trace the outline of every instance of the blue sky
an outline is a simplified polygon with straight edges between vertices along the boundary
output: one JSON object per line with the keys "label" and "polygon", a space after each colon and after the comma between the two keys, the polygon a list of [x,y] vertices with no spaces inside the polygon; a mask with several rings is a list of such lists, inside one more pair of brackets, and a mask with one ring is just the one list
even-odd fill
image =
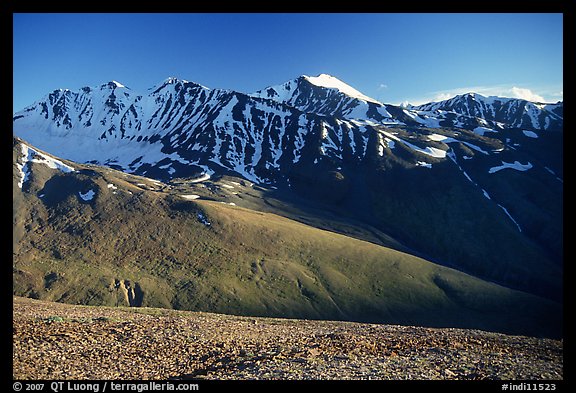
{"label": "blue sky", "polygon": [[211,88],[226,88],[248,93],[304,75],[331,74],[367,95],[385,103],[397,104],[409,102],[414,104],[443,99],[471,91],[486,95],[541,99],[551,103],[563,99],[563,14],[524,14],[322,14],[261,14],[13,14],[13,110],[18,111],[55,89],[64,88],[74,90],[115,80],[140,93],[171,76],[196,82]]}

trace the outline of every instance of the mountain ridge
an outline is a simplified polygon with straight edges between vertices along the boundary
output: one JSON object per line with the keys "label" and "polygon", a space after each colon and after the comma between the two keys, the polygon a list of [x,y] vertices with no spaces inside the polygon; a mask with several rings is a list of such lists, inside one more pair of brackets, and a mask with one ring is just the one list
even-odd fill
{"label": "mountain ridge", "polygon": [[[563,130],[563,103],[560,101],[554,104],[533,102],[523,99],[511,98],[492,96],[487,97],[477,93],[472,92],[459,95],[446,100],[414,106],[410,106],[410,108],[418,111],[430,111],[434,112],[445,111],[476,117],[491,121],[495,121],[497,125],[507,121],[512,128],[542,129],[557,131]],[[509,112],[516,113],[510,117]]]}
{"label": "mountain ridge", "polygon": [[[210,89],[199,84],[170,77],[150,89],[147,95],[139,94],[114,81],[93,88],[85,87],[76,92],[68,90],[55,90],[43,99],[13,116],[15,133],[38,146],[43,146],[62,157],[86,161],[86,154],[75,155],[75,149],[65,147],[65,139],[46,142],[44,132],[51,137],[70,139],[70,134],[77,134],[80,143],[97,135],[98,145],[95,150],[85,148],[92,162],[114,165],[128,171],[145,174],[149,166],[155,166],[154,171],[164,172],[163,177],[168,178],[183,165],[209,174],[218,169],[235,171],[253,181],[266,182],[277,169],[279,160],[296,164],[301,158],[316,162],[326,156],[333,160],[340,161],[351,154],[356,161],[367,156],[369,150],[385,148],[383,133],[374,132],[374,127],[399,126],[442,128],[449,125],[472,130],[503,130],[502,123],[439,109],[441,102],[434,107],[420,106],[418,110],[411,110],[352,97],[335,88],[314,85],[306,75],[279,86],[285,89],[277,92],[273,86],[257,93],[247,94],[221,89]],[[130,141],[132,146],[140,145],[146,154],[138,154],[137,149],[123,155],[123,163],[118,156],[106,157],[115,147],[112,140]],[[320,152],[302,155],[306,139],[313,139]],[[168,170],[169,161],[160,166],[150,159],[150,155],[160,158],[163,154],[172,162],[173,168]],[[333,77],[321,74],[333,81],[347,85]],[[277,98],[269,101],[272,90]],[[142,159],[150,161],[142,168]],[[95,154],[99,149],[104,150],[102,155]],[[286,150],[291,150],[291,154],[282,154]]]}

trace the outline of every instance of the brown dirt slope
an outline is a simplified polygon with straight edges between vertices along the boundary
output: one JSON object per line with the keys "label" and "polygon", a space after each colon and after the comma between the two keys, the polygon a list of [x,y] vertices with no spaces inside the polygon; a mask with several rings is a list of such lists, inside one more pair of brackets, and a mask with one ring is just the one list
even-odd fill
{"label": "brown dirt slope", "polygon": [[343,322],[241,317],[227,315],[148,308],[124,308],[77,306],[13,297],[13,379],[195,379],[453,379],[563,379],[563,342],[556,340],[506,335],[473,330],[428,328]]}

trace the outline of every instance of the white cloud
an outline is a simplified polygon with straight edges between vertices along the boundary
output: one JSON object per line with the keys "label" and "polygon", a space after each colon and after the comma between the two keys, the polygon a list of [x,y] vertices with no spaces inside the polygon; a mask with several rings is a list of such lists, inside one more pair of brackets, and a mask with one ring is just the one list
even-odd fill
{"label": "white cloud", "polygon": [[455,93],[457,94],[449,93],[439,93],[434,97],[433,101],[442,101],[447,100],[453,97],[458,94],[463,94],[466,92],[462,92],[460,93]]}
{"label": "white cloud", "polygon": [[379,90],[387,89],[388,87],[388,85],[383,83],[380,83],[378,87],[378,91]]}
{"label": "white cloud", "polygon": [[553,98],[554,98],[555,101],[563,101],[563,89],[562,91],[553,93],[549,96]]}
{"label": "white cloud", "polygon": [[510,93],[512,98],[518,98],[530,101],[537,102],[545,102],[546,100],[541,96],[537,94],[536,94],[529,89],[516,87],[515,86],[510,89]]}

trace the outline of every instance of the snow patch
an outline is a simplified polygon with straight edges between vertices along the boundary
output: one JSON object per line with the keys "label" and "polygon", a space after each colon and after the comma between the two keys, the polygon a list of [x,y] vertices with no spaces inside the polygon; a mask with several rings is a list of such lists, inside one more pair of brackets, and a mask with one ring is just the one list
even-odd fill
{"label": "snow patch", "polygon": [[85,201],[89,201],[93,199],[95,195],[95,193],[93,190],[89,190],[85,193],[80,192],[78,193],[80,197],[80,198],[84,200]]}
{"label": "snow patch", "polygon": [[468,180],[475,185],[477,185],[466,172],[459,164],[456,159],[456,155],[452,149],[451,148],[447,155],[457,166],[459,169]]}
{"label": "snow patch", "polygon": [[17,164],[21,177],[17,187],[21,188],[28,178],[30,171],[28,164],[30,162],[44,164],[53,169],[57,169],[65,173],[74,172],[74,168],[65,164],[60,161],[42,153],[22,143],[21,145],[22,157],[22,164]]}
{"label": "snow patch", "polygon": [[386,145],[386,141],[384,141],[388,138],[381,136],[383,135],[379,133],[377,134],[379,143],[378,144],[378,155],[383,157],[385,149]]}
{"label": "snow patch", "polygon": [[424,148],[421,148],[408,142],[404,141],[401,142],[404,143],[404,144],[417,151],[435,158],[445,158],[446,156],[446,151],[444,150],[428,146]]}
{"label": "snow patch", "polygon": [[211,175],[207,173],[203,173],[202,175],[189,181],[189,183],[197,183],[205,181],[209,179],[210,179]]}
{"label": "snow patch", "polygon": [[179,196],[185,199],[190,200],[194,200],[200,198],[200,196],[195,194],[180,194]]}
{"label": "snow patch", "polygon": [[389,132],[379,130],[380,133],[382,133],[392,140],[399,142],[411,148],[412,149],[435,158],[446,158],[446,151],[444,150],[428,146],[426,148],[422,148],[417,146],[397,137]]}
{"label": "snow patch", "polygon": [[440,128],[439,121],[440,123],[440,119],[433,117],[427,115],[425,111],[414,112],[403,109],[403,113],[411,118],[420,124],[425,126],[429,128]]}
{"label": "snow patch", "polygon": [[206,226],[210,226],[211,224],[207,219],[205,215],[202,212],[198,212],[197,214],[197,218],[198,218],[200,222]]}
{"label": "snow patch", "polygon": [[499,132],[495,130],[490,128],[484,127],[477,127],[472,131],[475,133],[481,136],[485,136],[483,135],[487,132],[492,132],[496,133]]}
{"label": "snow patch", "polygon": [[522,232],[520,225],[517,222],[511,215],[506,208],[499,204],[497,205],[504,211],[517,227],[520,233],[521,232]]}
{"label": "snow patch", "polygon": [[305,143],[304,138],[305,132],[306,134],[306,129],[308,122],[305,116],[301,115],[298,120],[298,128],[296,138],[294,142],[294,149],[293,153],[294,157],[293,159],[293,163],[297,163],[300,160],[302,148],[303,148]]}
{"label": "snow patch", "polygon": [[548,167],[545,166],[544,168],[551,174],[556,177],[557,180],[563,183],[563,179],[559,178],[555,173],[553,170]]}
{"label": "snow patch", "polygon": [[[446,141],[447,143],[450,142],[458,142],[462,143],[470,148],[479,152],[486,155],[489,155],[489,153],[485,151],[476,145],[473,144],[465,141],[460,141],[453,139],[455,140],[450,141]],[[504,150],[502,149],[498,150],[494,150],[494,152],[500,151]]]}
{"label": "snow patch", "polygon": [[[427,136],[430,141],[443,141],[449,138],[445,135],[435,134],[436,133],[428,135]],[[450,139],[452,139],[451,137]]]}
{"label": "snow patch", "polygon": [[526,164],[521,164],[518,160],[513,163],[507,163],[501,160],[502,164],[503,165],[499,166],[493,167],[489,169],[488,173],[494,173],[501,170],[506,169],[514,169],[520,171],[526,171],[532,168],[533,167],[531,163],[529,162]]}
{"label": "snow patch", "polygon": [[528,130],[523,130],[523,133],[526,137],[535,138],[535,139],[539,137],[538,136],[535,132]]}

